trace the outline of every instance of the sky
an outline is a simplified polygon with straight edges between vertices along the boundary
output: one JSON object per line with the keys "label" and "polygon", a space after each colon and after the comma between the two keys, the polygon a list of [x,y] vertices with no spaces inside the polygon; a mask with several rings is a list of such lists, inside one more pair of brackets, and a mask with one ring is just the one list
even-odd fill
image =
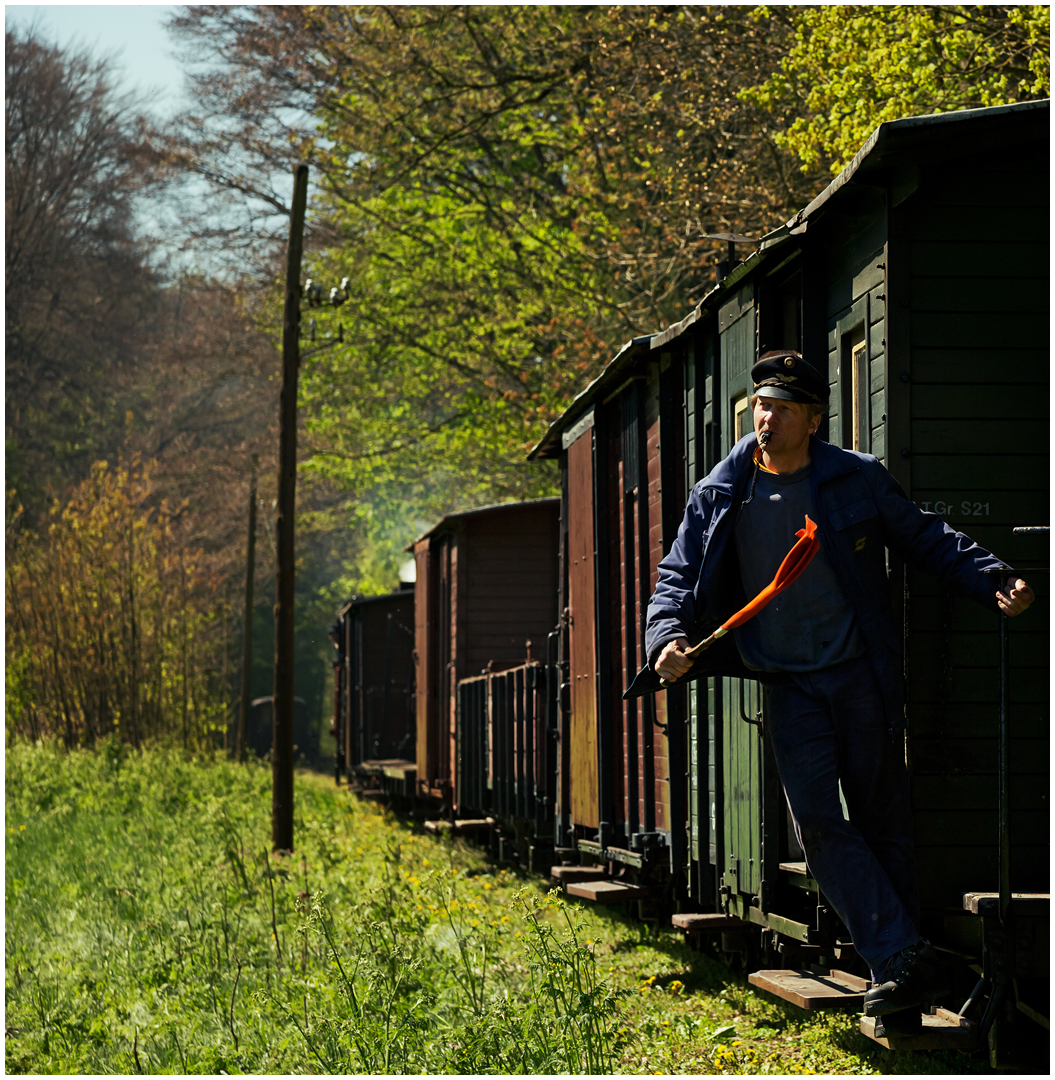
{"label": "sky", "polygon": [[[113,72],[121,78],[116,89],[141,94],[140,106],[152,111],[159,122],[174,116],[188,102],[183,93],[184,69],[175,55],[175,43],[165,28],[166,21],[180,10],[180,5],[126,4],[126,5],[5,5],[5,28],[25,30],[35,24],[44,43],[88,51],[95,59],[113,58]],[[144,231],[154,236],[159,244],[156,255],[159,270],[176,272],[183,268],[206,271],[213,269],[208,255],[192,249],[180,255],[174,234],[165,223],[165,203],[140,205],[138,219]],[[184,191],[200,194],[203,208],[209,205],[208,189],[192,180]],[[283,193],[292,188],[292,179],[284,175],[277,180],[276,189]],[[174,243],[167,242],[174,235]]]}
{"label": "sky", "polygon": [[63,47],[72,45],[90,50],[95,57],[114,56],[118,73],[125,77],[121,89],[152,93],[149,106],[160,116],[166,116],[175,110],[182,96],[183,70],[174,55],[174,47],[164,27],[165,20],[179,9],[176,5],[129,4],[125,5],[5,5],[5,28],[27,29],[35,21],[45,40]]}

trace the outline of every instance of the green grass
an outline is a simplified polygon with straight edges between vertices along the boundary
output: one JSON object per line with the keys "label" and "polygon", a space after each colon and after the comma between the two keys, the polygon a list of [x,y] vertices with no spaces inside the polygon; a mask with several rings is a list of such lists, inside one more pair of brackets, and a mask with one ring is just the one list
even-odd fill
{"label": "green grass", "polygon": [[757,994],[718,960],[610,911],[568,907],[539,880],[488,869],[483,852],[423,834],[318,775],[297,775],[294,856],[270,854],[270,769],[256,764],[242,768],[159,750],[134,755],[112,743],[93,755],[15,744],[6,755],[6,1070],[25,1073],[415,1072],[442,1073],[959,1073],[985,1069],[983,1061],[956,1055],[890,1055],[857,1034],[855,1016],[812,1016]]}

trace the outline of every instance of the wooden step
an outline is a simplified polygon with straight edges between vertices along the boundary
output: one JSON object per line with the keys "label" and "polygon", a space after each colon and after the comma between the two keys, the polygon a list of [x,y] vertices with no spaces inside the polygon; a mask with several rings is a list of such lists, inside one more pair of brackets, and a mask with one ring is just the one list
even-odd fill
{"label": "wooden step", "polygon": [[407,762],[390,763],[383,766],[383,774],[389,778],[403,780],[413,780],[416,776],[416,764]]}
{"label": "wooden step", "polygon": [[550,868],[550,877],[562,884],[568,884],[589,881],[596,881],[605,879],[607,875],[606,869],[602,867],[562,865],[555,865]]}
{"label": "wooden step", "polygon": [[[1012,893],[1010,899],[1010,912],[1013,916],[1023,918],[1048,918],[1050,906],[1050,893]],[[999,892],[970,892],[963,894],[963,909],[974,914],[986,916],[999,916]]]}
{"label": "wooden step", "polygon": [[682,913],[672,915],[671,922],[674,927],[683,930],[687,933],[699,933],[718,932],[748,927],[752,924],[736,916],[723,913]]}
{"label": "wooden step", "polygon": [[892,1033],[880,1038],[875,1036],[876,1017],[862,1017],[859,1025],[861,1033],[888,1049],[901,1050],[972,1050],[978,1045],[978,1024],[960,1017],[950,1010],[938,1007],[924,1014],[922,1029],[917,1033],[898,1035]]}
{"label": "wooden step", "polygon": [[837,970],[776,969],[759,971],[749,975],[749,983],[767,991],[804,1009],[843,1007],[863,1008],[864,996],[869,984],[866,980],[854,975]]}
{"label": "wooden step", "polygon": [[568,883],[565,890],[568,895],[600,903],[617,903],[626,901],[643,899],[648,896],[648,890],[642,887],[614,881],[595,881],[589,882]]}
{"label": "wooden step", "polygon": [[482,832],[490,829],[494,822],[490,817],[485,819],[460,819],[453,822],[446,819],[428,820],[423,824],[426,830],[435,833],[441,833],[449,830],[454,835],[464,835]]}
{"label": "wooden step", "polygon": [[788,882],[792,886],[814,892],[820,891],[817,884],[810,874],[805,861],[788,861],[779,863],[779,868]]}

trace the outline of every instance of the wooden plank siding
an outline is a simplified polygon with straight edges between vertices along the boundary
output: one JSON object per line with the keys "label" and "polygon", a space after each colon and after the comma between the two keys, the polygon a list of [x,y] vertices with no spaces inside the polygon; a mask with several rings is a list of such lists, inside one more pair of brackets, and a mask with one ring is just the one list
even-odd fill
{"label": "wooden plank siding", "polygon": [[[765,797],[762,747],[758,728],[741,720],[740,702],[743,697],[749,716],[755,716],[759,687],[756,682],[723,677],[713,681],[721,687],[714,695],[715,739],[715,786],[721,793],[722,811],[717,826],[719,830],[717,875],[720,883],[731,889],[736,909],[742,916],[750,896],[758,893],[761,885],[762,827]],[[719,313],[722,402],[721,453],[728,454],[735,443],[734,404],[739,397],[751,394],[750,370],[757,357],[757,288],[751,281]],[[750,413],[745,421],[745,430],[750,430]]]}
{"label": "wooden plank siding", "polygon": [[[1027,147],[994,157],[951,159],[922,171],[919,193],[901,210],[899,224],[907,235],[909,289],[911,498],[1014,565],[1047,564],[1047,544],[1012,536],[1014,525],[1049,524],[1049,474],[1047,409],[1049,310],[1047,154],[1037,158]],[[925,911],[955,904],[961,892],[997,888],[997,725],[999,690],[997,617],[966,600],[946,596],[940,584],[914,572],[909,574],[908,685],[909,757],[912,775],[921,895]],[[1051,644],[1045,617],[1035,609],[1011,624],[1011,883],[1016,892],[1048,889],[1050,717],[1047,686]],[[1034,570],[1026,574],[1040,596],[1050,593],[1050,572]]]}
{"label": "wooden plank siding", "polygon": [[[660,726],[667,723],[667,693],[660,693],[643,700],[641,731],[641,811],[642,832],[669,831],[667,811],[669,804],[668,762],[666,740]],[[664,544],[659,400],[660,396],[659,378],[655,377],[649,382],[645,413],[647,476],[647,547],[639,553],[639,570],[643,587],[645,609],[658,581],[658,564],[665,553]],[[640,630],[643,636],[644,622]]]}
{"label": "wooden plank siding", "polygon": [[419,788],[429,790],[435,769],[435,749],[430,743],[430,736],[436,727],[437,705],[436,685],[432,673],[434,669],[434,645],[430,628],[434,619],[434,610],[432,582],[432,564],[429,539],[425,538],[417,542],[414,547],[416,571],[415,592],[415,677],[417,689],[416,696],[416,765]]}
{"label": "wooden plank siding", "polygon": [[[695,908],[782,919],[814,918],[810,901],[777,885],[776,865],[793,851],[772,755],[753,719],[765,708],[759,683],[722,677],[620,705],[616,696],[643,663],[644,612],[691,489],[736,443],[737,405],[751,394],[750,370],[762,348],[796,347],[827,372],[832,398],[818,437],[877,456],[913,500],[1025,573],[1041,598],[1033,611],[1011,623],[1012,888],[1023,893],[1048,889],[1049,638],[1045,604],[1050,592],[1047,538],[1013,536],[1015,525],[1049,525],[1049,253],[1047,110],[1023,106],[952,117],[915,118],[884,125],[850,170],[715,288],[682,324],[626,346],[577,402],[569,423],[546,436],[544,457],[565,451],[566,560],[571,704],[568,732],[572,821],[580,840],[592,828],[613,841],[655,831],[669,839],[673,875],[688,869],[688,888],[673,882],[673,893]],[[906,647],[906,757],[911,776],[925,933],[940,938],[942,913],[960,907],[960,892],[996,889],[998,616],[902,565],[889,553],[889,607]],[[820,937],[835,929],[833,914],[818,911]],[[850,360],[856,344],[865,346],[855,382]],[[673,839],[687,827],[677,856]]]}
{"label": "wooden plank siding", "polygon": [[408,591],[353,601],[344,615],[347,669],[345,729],[347,764],[354,765],[366,760],[409,758],[414,755],[416,718],[412,713],[414,674],[414,594]]}
{"label": "wooden plank siding", "polygon": [[524,504],[512,504],[452,515],[415,544],[417,579],[415,589],[415,637],[417,684],[417,758],[419,785],[437,797],[446,797],[454,780],[450,767],[459,760],[457,683],[466,676],[525,663],[528,639],[537,658],[544,657],[547,636],[557,623],[559,556],[559,501],[554,499]]}
{"label": "wooden plank siding", "polygon": [[464,656],[458,677],[478,674],[490,665],[494,669],[519,665],[527,659],[529,641],[533,660],[544,659],[546,637],[556,624],[559,508],[555,505],[504,508],[502,512],[487,513],[465,519],[464,600],[468,617],[464,619]]}
{"label": "wooden plank siding", "polygon": [[447,729],[446,750],[447,769],[445,778],[452,788],[452,799],[456,801],[456,792],[453,792],[454,764],[458,759],[457,724],[457,702],[456,689],[458,680],[467,672],[465,661],[467,629],[466,621],[462,614],[466,609],[466,592],[465,588],[466,560],[459,557],[465,550],[466,534],[464,522],[459,522],[456,533],[447,540],[449,586],[447,639],[449,643],[448,663],[444,664],[442,677]]}
{"label": "wooden plank siding", "polygon": [[[639,668],[642,650],[639,629],[639,598],[634,570],[637,528],[637,454],[627,443],[637,444],[637,389],[632,385],[619,399],[620,424],[610,424],[610,461],[615,463],[616,491],[610,496],[609,505],[618,545],[617,578],[612,592],[613,604],[618,605],[618,617],[612,619],[613,632],[617,634],[616,648],[620,657],[623,686],[628,686]],[[637,761],[638,701],[623,701],[617,712],[613,737],[619,749],[613,787],[616,810],[615,828],[625,836],[638,828]]]}
{"label": "wooden plank siding", "polygon": [[[689,750],[687,740],[687,691],[684,685],[664,692],[666,711],[665,727],[654,732],[658,740],[656,781],[658,788],[656,826],[664,835],[669,851],[670,869],[680,889],[688,871],[688,835],[685,827],[689,805],[686,783],[688,772]],[[660,352],[660,483],[662,534],[659,556],[663,557],[673,544],[683,517],[689,488],[686,482],[687,430],[682,413],[685,402],[685,367],[683,358],[686,342],[682,342],[673,350]],[[651,567],[654,582],[658,579],[658,558]]]}
{"label": "wooden plank siding", "polygon": [[854,341],[865,340],[867,349],[868,384],[867,423],[862,426],[860,442],[856,449],[873,454],[882,461],[886,461],[886,382],[885,257],[883,245],[873,246],[879,237],[874,228],[867,228],[860,239],[864,245],[850,243],[832,254],[825,269],[827,275],[842,274],[827,292],[829,305],[826,313],[828,340],[828,371],[830,390],[828,425],[828,442],[853,450],[851,350]]}
{"label": "wooden plank siding", "polygon": [[[688,893],[695,905],[705,910],[716,909],[722,845],[722,798],[718,788],[721,755],[720,700],[721,680],[712,678],[690,682],[687,693],[688,783],[686,815],[690,838]],[[683,384],[685,395],[685,502],[694,484],[709,472],[718,459],[721,415],[720,365],[716,365],[716,319],[701,319],[689,340],[684,360]]]}
{"label": "wooden plank siding", "polygon": [[598,674],[595,630],[596,610],[593,503],[594,478],[593,433],[592,427],[567,448],[568,491],[568,564],[570,672],[570,811],[572,824],[590,829],[598,828],[598,792],[597,722]]}

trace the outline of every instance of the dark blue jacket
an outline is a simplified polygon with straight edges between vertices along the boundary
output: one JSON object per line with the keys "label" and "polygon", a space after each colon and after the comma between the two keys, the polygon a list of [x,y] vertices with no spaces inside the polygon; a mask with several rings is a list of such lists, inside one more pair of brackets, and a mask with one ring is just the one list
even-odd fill
{"label": "dark blue jacket", "polygon": [[[998,559],[931,513],[921,512],[874,456],[837,448],[813,436],[810,441],[812,498],[820,541],[852,604],[883,694],[891,730],[904,726],[901,637],[893,625],[885,548],[910,565],[933,575],[954,590],[998,612],[995,594],[999,580],[986,571],[1011,571]],[[682,635],[698,642],[745,603],[733,535],[737,510],[746,498],[755,471],[751,461],[758,442],[753,432],[738,442],[729,455],[693,488],[678,535],[668,555],[660,563],[657,587],[647,610],[646,653],[652,662],[663,644]],[[757,678],[742,664],[731,633],[702,654],[691,675],[720,674]],[[658,682],[653,672],[643,670],[632,689],[645,692]]]}

